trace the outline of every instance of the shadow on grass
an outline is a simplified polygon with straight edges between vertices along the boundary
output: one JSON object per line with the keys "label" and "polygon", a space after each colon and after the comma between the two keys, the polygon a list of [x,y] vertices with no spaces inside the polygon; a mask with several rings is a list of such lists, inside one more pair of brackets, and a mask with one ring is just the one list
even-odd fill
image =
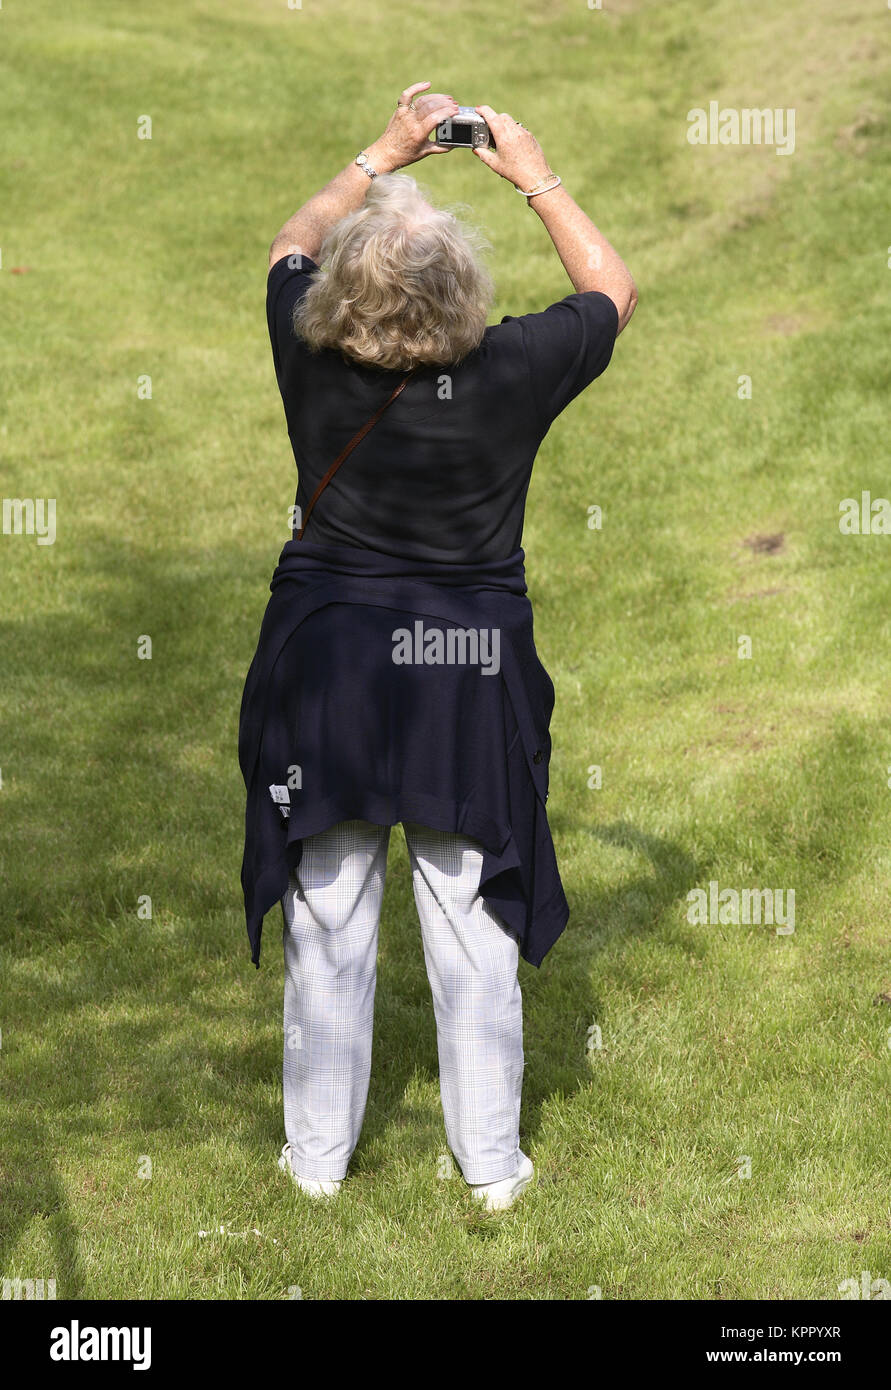
{"label": "shadow on grass", "polygon": [[[97,535],[84,584],[94,586],[95,607],[24,625],[6,623],[6,650],[36,685],[27,725],[12,746],[20,761],[14,825],[6,823],[4,876],[12,910],[4,929],[11,955],[52,961],[22,1016],[44,1039],[73,1026],[78,1040],[80,1131],[87,1127],[109,1069],[125,1065],[133,1085],[132,1129],[186,1129],[193,1115],[203,1115],[196,1142],[207,1139],[207,1114],[222,1113],[271,1169],[280,1143],[280,1035],[281,923],[275,909],[267,916],[263,979],[250,964],[243,925],[232,935],[233,909],[242,910],[239,878],[244,794],[235,751],[241,688],[255,643],[269,582],[241,552],[191,556],[188,565],[157,553],[137,553]],[[645,934],[705,872],[679,845],[620,821],[588,832],[600,844],[645,856],[649,867],[617,890],[568,889],[571,923],[540,971],[524,970],[527,1053],[523,1135],[535,1136],[548,1097],[590,1084],[584,1029],[599,1014],[595,960],[607,941]],[[374,1064],[366,1123],[353,1166],[375,1169],[372,1147],[395,1125],[441,1123],[440,1114],[406,1117],[405,1094],[413,1076],[437,1077],[435,1026],[408,875],[402,875],[395,904],[384,905],[389,954],[378,987]],[[72,1104],[65,1069],[51,1050],[35,1049],[37,1059],[20,1094],[21,1110],[2,1158],[4,1227],[0,1235],[0,1274],[27,1224],[48,1215],[65,1296],[77,1296],[82,1285],[76,1232],[52,1155],[67,1139],[33,1116],[35,1102],[47,1116]],[[232,1040],[202,1035],[208,1008],[201,991],[209,970],[215,982],[260,981],[259,988],[217,1021],[231,1028]],[[128,928],[143,892],[191,924],[168,939],[153,935],[140,967],[140,942]],[[832,845],[838,809],[819,778],[809,774],[810,835]],[[133,1023],[106,1027],[96,1006],[112,998],[128,1010]],[[136,638],[147,631],[156,643],[153,663],[135,662]],[[190,1076],[188,1100],[177,1090],[180,1070]],[[211,751],[205,762],[184,756],[187,749]],[[53,866],[52,902],[47,897],[46,865]],[[164,1005],[156,1024],[146,1017],[148,1007]],[[274,1014],[265,1017],[273,970]],[[4,1004],[7,1020],[16,1013],[16,1000]],[[270,1099],[256,1099],[268,1080]],[[834,757],[832,740],[820,753]],[[180,1036],[191,1019],[188,1044]]]}
{"label": "shadow on grass", "polygon": [[[58,1171],[54,1151],[64,1140],[48,1122],[24,1112],[24,1105],[16,1114],[14,1124],[5,1125],[0,1172],[0,1277],[28,1280],[55,1280],[59,1297],[78,1297],[82,1287],[80,1256],[80,1234],[71,1218],[67,1196]],[[46,1223],[54,1258],[53,1265],[38,1269],[24,1268],[12,1263],[11,1255],[24,1231],[36,1220]],[[34,1093],[39,1092],[42,1078],[37,1076],[26,1104],[29,1110],[34,1110]]]}
{"label": "shadow on grass", "polygon": [[[541,970],[521,966],[526,1061],[522,1135],[531,1141],[539,1127],[542,1108],[551,1096],[591,1085],[591,1072],[585,1054],[586,1025],[600,1014],[595,981],[597,953],[617,935],[636,937],[654,929],[656,920],[698,881],[699,867],[678,845],[620,822],[590,830],[591,836],[603,844],[646,856],[652,867],[616,891],[569,893],[572,911],[567,929],[546,958]],[[420,940],[420,929],[406,873],[398,886],[387,880],[397,900],[385,904],[381,931],[387,942],[387,960],[379,971],[375,1027],[375,1053],[366,1119],[352,1166],[362,1168],[375,1144],[401,1116],[406,1088],[417,1073],[429,1081],[439,1076],[435,1026]],[[441,1113],[425,1115],[422,1122],[441,1126]],[[401,1047],[394,1048],[390,1038],[399,1032]]]}
{"label": "shadow on grass", "polygon": [[[109,1084],[126,1074],[131,1094],[127,1114],[135,1136],[184,1131],[190,1116],[225,1107],[227,1122],[274,1158],[280,1144],[280,1102],[255,1097],[280,1076],[281,921],[275,908],[266,917],[262,975],[250,964],[244,927],[230,931],[242,908],[239,877],[245,793],[237,763],[237,722],[242,686],[256,641],[271,572],[241,552],[172,556],[93,535],[76,606],[36,621],[2,624],[11,669],[26,671],[32,690],[28,718],[11,752],[16,780],[14,823],[5,826],[5,875],[12,911],[4,930],[11,956],[26,962],[31,998],[13,1023],[24,1033],[66,1038],[66,1058],[35,1045],[27,1089],[47,1114],[76,1108],[75,1127],[101,1146],[106,1122],[98,1107]],[[547,961],[547,988],[524,988],[531,1049],[525,1093],[525,1127],[535,1130],[541,1106],[553,1090],[585,1084],[584,1039],[577,1022],[595,1015],[588,963],[615,924],[641,931],[694,877],[680,850],[625,825],[592,831],[600,840],[645,853],[654,867],[639,881],[642,909],[635,918],[634,885],[614,894],[574,895],[571,927]],[[406,1116],[405,1092],[415,1075],[438,1076],[435,1024],[408,873],[384,907],[388,951],[379,976],[373,1073],[366,1122],[354,1164],[373,1163],[377,1139],[409,1122],[441,1134],[441,1113]],[[1,1265],[30,1220],[51,1209],[66,1296],[79,1291],[76,1241],[51,1155],[66,1135],[46,1135],[34,1118],[20,1121],[4,1167],[6,1226],[0,1240]],[[231,1044],[209,1028],[202,994],[206,979],[249,981],[249,1002],[240,1001]],[[145,893],[152,898],[155,922],[138,924],[136,902]],[[152,636],[152,661],[136,660],[137,638]],[[36,863],[53,866],[52,907]],[[270,994],[270,975],[276,1011],[267,1020],[261,1004]],[[77,1056],[77,1083],[72,1089],[64,1072]],[[364,708],[375,710],[375,692],[363,689]],[[345,650],[343,682],[356,674]],[[190,1090],[187,1101],[177,1080],[187,1074]],[[39,846],[39,862],[25,851]]]}
{"label": "shadow on grass", "polygon": [[[606,946],[612,947],[617,938],[630,941],[658,929],[667,912],[699,881],[700,868],[678,843],[648,833],[624,821],[591,828],[587,833],[599,844],[644,857],[650,865],[617,889],[574,889],[570,880],[565,884],[571,910],[568,926],[543,966],[548,975],[537,978],[528,971],[524,1014],[529,1038],[523,1102],[524,1132],[532,1139],[540,1126],[542,1109],[552,1096],[591,1086],[592,1073],[586,1055],[587,1026],[603,1017],[597,985],[597,958]],[[561,817],[551,817],[556,831]]]}

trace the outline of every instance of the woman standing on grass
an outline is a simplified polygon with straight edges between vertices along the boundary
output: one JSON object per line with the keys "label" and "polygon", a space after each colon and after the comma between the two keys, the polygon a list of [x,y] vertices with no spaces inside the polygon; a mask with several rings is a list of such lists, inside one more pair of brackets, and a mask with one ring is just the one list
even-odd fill
{"label": "woman standing on grass", "polygon": [[266,309],[276,372],[298,470],[298,527],[282,551],[242,703],[238,753],[248,793],[242,879],[253,962],[258,963],[263,915],[278,900],[283,908],[285,965],[284,1111],[287,1140],[280,1162],[302,1190],[317,1196],[337,1193],[360,1134],[369,1084],[378,927],[391,825],[403,824],[437,1025],[441,1094],[448,1141],[471,1191],[491,1209],[507,1207],[532,1179],[533,1166],[518,1146],[523,1057],[518,955],[538,966],[569,917],[545,812],[554,688],[536,653],[521,545],[525,501],[535,454],[555,417],[603,371],[637,301],[626,265],[553,174],[535,138],[510,116],[479,105],[497,146],[475,155],[519,190],[543,222],[576,291],[548,308],[485,327],[494,294],[477,233],[424,199],[413,179],[394,172],[444,148],[427,139],[438,123],[458,113],[455,101],[416,83],[402,93],[386,131],[287,221],[271,245]]}

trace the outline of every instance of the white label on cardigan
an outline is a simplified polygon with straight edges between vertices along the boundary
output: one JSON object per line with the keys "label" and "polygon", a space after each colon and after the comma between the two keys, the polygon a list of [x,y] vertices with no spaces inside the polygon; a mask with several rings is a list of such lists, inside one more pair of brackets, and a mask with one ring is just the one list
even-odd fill
{"label": "white label on cardigan", "polygon": [[278,805],[284,819],[288,819],[290,814],[290,803],[289,788],[285,785],[280,785],[272,784],[269,788],[270,793],[274,802]]}

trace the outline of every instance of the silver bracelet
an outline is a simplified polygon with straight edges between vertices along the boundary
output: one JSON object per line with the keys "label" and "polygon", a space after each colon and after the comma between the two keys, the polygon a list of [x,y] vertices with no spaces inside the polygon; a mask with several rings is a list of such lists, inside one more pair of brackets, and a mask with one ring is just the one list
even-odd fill
{"label": "silver bracelet", "polygon": [[562,183],[562,179],[555,175],[554,182],[550,183],[544,188],[540,188],[536,187],[527,192],[520,189],[515,190],[523,196],[527,198],[535,196],[555,188]]}

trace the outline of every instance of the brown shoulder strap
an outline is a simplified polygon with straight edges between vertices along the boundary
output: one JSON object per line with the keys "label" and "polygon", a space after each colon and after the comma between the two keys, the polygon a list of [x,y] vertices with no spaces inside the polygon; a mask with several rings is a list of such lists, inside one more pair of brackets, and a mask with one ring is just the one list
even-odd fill
{"label": "brown shoulder strap", "polygon": [[301,527],[297,535],[298,541],[302,538],[311,513],[319,497],[345,459],[364,437],[405,387],[418,368],[413,368],[403,380],[399,383],[385,402],[361,428],[330,467],[320,482],[309,504]]}

